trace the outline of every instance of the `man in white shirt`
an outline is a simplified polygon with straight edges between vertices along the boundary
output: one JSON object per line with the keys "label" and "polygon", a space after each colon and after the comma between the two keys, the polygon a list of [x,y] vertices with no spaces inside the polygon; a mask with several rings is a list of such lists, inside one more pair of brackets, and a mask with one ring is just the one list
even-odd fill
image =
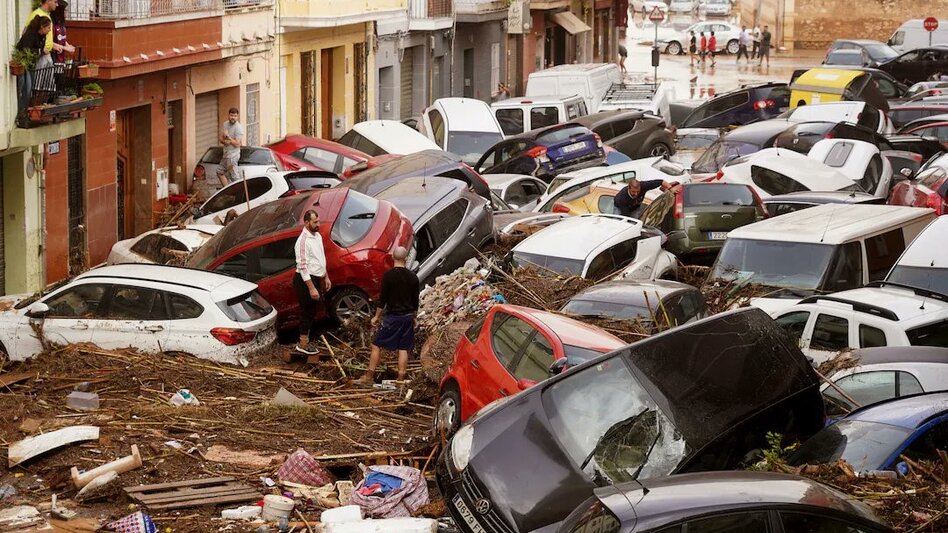
{"label": "man in white shirt", "polygon": [[315,355],[319,352],[316,343],[311,340],[313,327],[317,307],[331,288],[331,284],[327,274],[326,261],[322,239],[319,230],[319,214],[314,210],[308,210],[304,215],[304,226],[294,248],[296,260],[296,273],[293,280],[294,287],[300,306],[300,340],[294,351],[307,355]]}
{"label": "man in white shirt", "polygon": [[760,51],[761,31],[759,27],[755,26],[752,33],[752,48],[751,59],[757,59]]}

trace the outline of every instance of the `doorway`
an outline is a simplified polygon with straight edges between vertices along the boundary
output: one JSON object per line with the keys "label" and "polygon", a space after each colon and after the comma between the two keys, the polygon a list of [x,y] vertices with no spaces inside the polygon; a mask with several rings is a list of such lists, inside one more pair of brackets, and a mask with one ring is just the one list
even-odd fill
{"label": "doorway", "polygon": [[153,212],[151,126],[151,106],[142,106],[135,108],[118,111],[116,115],[116,176],[117,236],[119,240],[131,237],[152,229]]}
{"label": "doorway", "polygon": [[168,142],[168,146],[169,168],[171,172],[171,182],[177,184],[179,193],[188,190],[187,177],[184,171],[185,162],[184,157],[183,140],[184,142],[182,118],[183,108],[181,99],[169,103],[167,110]]}
{"label": "doorway", "polygon": [[332,139],[333,98],[332,74],[333,72],[333,53],[332,49],[322,49],[320,57],[321,121],[320,119],[321,132],[321,137],[325,139]]}
{"label": "doorway", "polygon": [[468,48],[463,51],[463,96],[469,98],[474,98],[474,79],[474,48]]}
{"label": "doorway", "polygon": [[301,129],[303,134],[308,136],[315,137],[317,133],[317,114],[319,107],[317,104],[315,52],[303,52],[301,56]]}
{"label": "doorway", "polygon": [[86,269],[85,190],[84,159],[83,135],[70,137],[67,142],[67,178],[68,210],[69,260],[68,262],[69,275],[73,276],[82,272]]}

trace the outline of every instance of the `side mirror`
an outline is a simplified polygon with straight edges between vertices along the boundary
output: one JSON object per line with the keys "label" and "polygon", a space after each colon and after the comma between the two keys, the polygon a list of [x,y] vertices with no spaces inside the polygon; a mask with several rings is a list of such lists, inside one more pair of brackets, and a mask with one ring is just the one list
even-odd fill
{"label": "side mirror", "polygon": [[50,311],[50,309],[47,304],[41,302],[37,302],[29,306],[25,315],[31,318],[41,319],[45,318]]}
{"label": "side mirror", "polygon": [[518,389],[522,391],[528,389],[537,384],[537,382],[532,380],[526,379],[520,379],[517,383]]}
{"label": "side mirror", "polygon": [[555,376],[563,372],[567,365],[567,357],[562,357],[553,362],[549,369],[549,373],[551,377]]}

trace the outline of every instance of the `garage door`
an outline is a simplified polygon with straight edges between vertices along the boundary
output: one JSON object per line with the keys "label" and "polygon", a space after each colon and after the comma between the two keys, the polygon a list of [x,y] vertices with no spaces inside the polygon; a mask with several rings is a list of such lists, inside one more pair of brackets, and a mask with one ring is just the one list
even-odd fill
{"label": "garage door", "polygon": [[195,99],[195,151],[198,158],[202,157],[206,150],[210,147],[219,145],[218,133],[221,123],[219,112],[218,96],[217,92],[199,94]]}
{"label": "garage door", "polygon": [[406,119],[412,116],[413,86],[413,48],[405,48],[404,55],[401,64],[401,70],[400,79],[401,83],[400,104],[400,119]]}

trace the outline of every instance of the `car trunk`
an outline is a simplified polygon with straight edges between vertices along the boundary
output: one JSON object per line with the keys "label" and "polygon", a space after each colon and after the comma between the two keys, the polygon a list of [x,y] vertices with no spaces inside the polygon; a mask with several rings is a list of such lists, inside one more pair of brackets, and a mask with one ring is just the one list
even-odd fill
{"label": "car trunk", "polygon": [[758,216],[758,209],[754,206],[709,206],[689,208],[689,212],[694,215],[694,224],[689,226],[688,230],[690,239],[699,241],[710,240],[717,240],[708,234],[714,232],[727,232],[742,226],[750,224],[756,221]]}

